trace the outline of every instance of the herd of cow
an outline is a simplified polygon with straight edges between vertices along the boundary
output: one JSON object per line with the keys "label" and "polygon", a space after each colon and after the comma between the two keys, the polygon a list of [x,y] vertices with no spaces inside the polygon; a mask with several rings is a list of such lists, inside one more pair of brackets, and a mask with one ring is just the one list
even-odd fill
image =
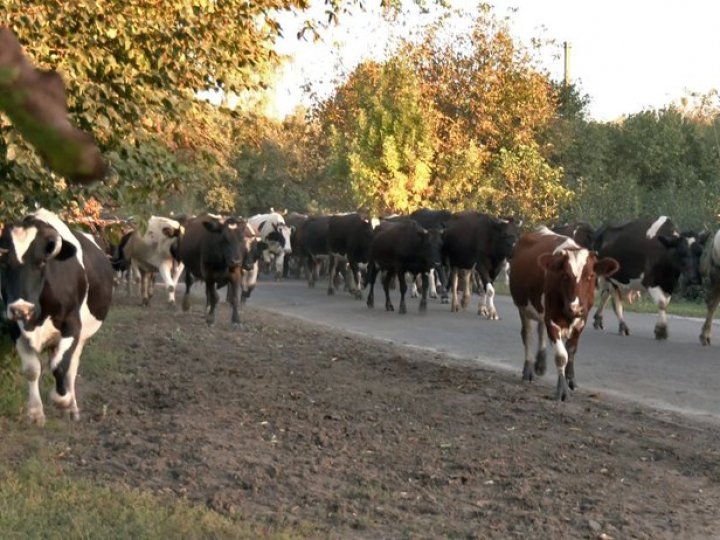
{"label": "herd of cow", "polygon": [[[168,293],[168,302],[174,306],[176,287],[183,274],[186,287],[182,309],[189,310],[189,291],[195,279],[205,282],[207,324],[213,324],[219,288],[226,286],[232,324],[240,322],[239,305],[249,298],[256,284],[260,263],[269,265],[277,279],[303,267],[310,287],[314,287],[322,265],[328,270],[328,294],[334,294],[338,275],[344,272],[346,288],[358,300],[367,286],[367,307],[374,308],[374,284],[381,274],[386,310],[395,311],[389,294],[395,281],[400,291],[399,313],[405,313],[409,277],[413,288],[419,287],[421,312],[427,309],[427,297],[440,295],[456,311],[469,305],[472,279],[481,293],[478,314],[489,319],[499,318],[494,302],[494,282],[503,269],[508,270],[510,293],[519,313],[525,354],[524,381],[546,372],[546,339],[552,343],[558,375],[556,398],[563,401],[575,386],[574,357],[598,288],[601,300],[594,316],[594,328],[603,329],[603,310],[611,298],[622,335],[630,333],[623,317],[622,299],[629,290],[646,290],[659,308],[655,338],[668,338],[666,307],[679,284],[706,284],[708,313],[700,335],[701,344],[709,345],[713,314],[720,301],[720,231],[713,236],[708,233],[681,233],[667,217],[604,226],[596,231],[586,224],[541,227],[522,234],[522,223],[473,211],[458,212],[422,209],[411,214],[372,221],[358,214],[323,216],[269,213],[245,219],[208,214],[180,219],[153,216],[142,230],[128,231],[117,245],[100,248],[100,239],[72,230],[55,214],[42,209],[3,229],[0,238],[0,281],[7,328],[16,346],[29,387],[27,414],[34,423],[44,423],[43,406],[39,391],[40,355],[47,351],[55,383],[50,399],[77,419],[79,415],[75,393],[75,380],[84,344],[100,327],[109,310],[116,275],[126,273],[129,288],[134,276],[139,280],[143,305],[149,304],[158,274]],[[533,321],[538,337],[537,351],[532,352]],[[457,298],[460,279],[464,285],[462,299]]]}

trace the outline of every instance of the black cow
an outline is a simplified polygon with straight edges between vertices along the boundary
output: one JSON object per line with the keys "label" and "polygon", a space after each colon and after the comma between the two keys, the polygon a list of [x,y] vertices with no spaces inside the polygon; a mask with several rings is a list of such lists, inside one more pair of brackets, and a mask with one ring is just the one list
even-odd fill
{"label": "black cow", "polygon": [[68,410],[74,420],[80,419],[76,400],[75,383],[80,357],[86,341],[97,332],[108,313],[112,296],[113,274],[110,262],[100,247],[85,234],[73,232],[54,213],[41,209],[25,218],[22,222],[4,228],[0,237],[0,275],[2,294],[10,324],[10,332],[22,363],[22,370],[30,384],[27,413],[31,421],[43,425],[45,417],[38,384],[41,371],[40,353],[50,350],[50,365],[56,384],[50,393],[51,400],[59,407]]}
{"label": "black cow", "polygon": [[205,280],[206,292],[206,323],[212,326],[215,318],[214,314],[218,299],[217,288],[228,285],[228,300],[232,308],[231,323],[240,324],[238,308],[238,294],[243,271],[251,271],[256,260],[252,255],[256,253],[258,238],[253,228],[248,229],[247,221],[230,217],[219,219],[213,216],[204,215],[186,222],[185,234],[178,245],[178,255],[185,266],[185,279],[186,289],[183,301],[183,310],[189,310],[190,304],[189,294],[194,279]]}
{"label": "black cow", "polygon": [[432,269],[437,269],[442,262],[441,255],[443,232],[436,229],[428,231],[412,220],[385,222],[377,227],[371,244],[368,277],[370,288],[367,299],[367,307],[374,308],[374,286],[378,272],[384,271],[383,286],[386,298],[386,311],[394,311],[389,292],[391,282],[397,275],[400,287],[401,298],[399,314],[407,313],[405,299],[407,284],[404,278],[405,273],[422,276],[422,293],[419,309],[424,312],[427,308],[427,297],[429,285],[428,273]]}
{"label": "black cow", "polygon": [[594,328],[603,329],[603,310],[611,296],[616,316],[619,321],[619,334],[629,335],[629,329],[623,318],[622,293],[628,289],[637,290],[646,289],[658,307],[659,315],[654,331],[656,339],[666,339],[668,335],[666,310],[681,275],[685,275],[688,284],[697,283],[699,278],[697,260],[693,256],[692,246],[696,240],[693,235],[681,235],[668,217],[662,216],[655,219],[640,219],[620,225],[602,227],[597,233],[595,247],[601,257],[612,257],[620,263],[620,269],[608,279],[600,280],[601,299],[594,317]]}
{"label": "black cow", "polygon": [[298,248],[298,254],[302,257],[308,281],[308,286],[313,288],[318,278],[320,265],[323,259],[328,258],[328,233],[330,216],[314,216],[309,218],[305,221],[297,228],[295,237]]}
{"label": "black cow", "polygon": [[481,282],[480,292],[481,296],[478,308],[478,314],[492,320],[499,319],[494,303],[494,282],[506,262],[511,256],[520,234],[519,226],[512,218],[506,219],[497,218],[478,212],[463,212],[454,216],[449,222],[445,230],[443,244],[443,260],[447,262],[451,270],[451,289],[452,297],[451,310],[455,312],[459,311],[457,289],[459,274],[462,273],[464,286],[462,302],[463,310],[469,305],[471,293],[469,281],[474,269],[477,273]]}
{"label": "black cow", "polygon": [[[373,238],[373,228],[371,223],[357,213],[331,216],[328,222],[328,247],[330,262],[329,276],[335,276],[339,261],[339,257],[344,257],[347,263],[346,283],[350,292],[358,299],[362,298],[361,286],[360,267],[368,262],[371,242]],[[334,291],[333,283],[334,279],[328,279],[328,294],[332,295]]]}
{"label": "black cow", "polygon": [[587,249],[594,249],[595,243],[595,237],[596,233],[593,227],[589,223],[583,222],[576,222],[572,223],[566,223],[561,225],[557,225],[551,228],[552,232],[572,238],[580,246]]}

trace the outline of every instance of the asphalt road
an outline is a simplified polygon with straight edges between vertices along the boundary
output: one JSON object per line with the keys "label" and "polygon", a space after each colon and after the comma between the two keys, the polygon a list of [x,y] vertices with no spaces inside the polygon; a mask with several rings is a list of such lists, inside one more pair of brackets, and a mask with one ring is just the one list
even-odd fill
{"label": "asphalt road", "polygon": [[[326,284],[321,280],[315,289],[309,289],[304,281],[290,280],[281,282],[261,281],[249,301],[254,306],[361,335],[443,353],[449,356],[452,362],[464,365],[480,365],[521,375],[523,356],[518,313],[509,297],[496,295],[496,305],[502,321],[488,321],[476,315],[478,297],[474,296],[469,311],[454,314],[450,312],[450,306],[430,299],[427,314],[418,313],[418,299],[408,299],[408,315],[385,311],[382,287],[376,288],[376,308],[368,309],[364,301],[355,301],[347,292],[339,291],[333,296],[326,295]],[[605,311],[605,331],[597,331],[590,326],[583,332],[576,360],[577,384],[584,390],[599,394],[714,420],[720,420],[720,345],[703,347],[698,343],[701,319],[670,316],[669,321],[669,339],[660,343],[653,338],[656,315],[625,313],[631,336],[617,335],[617,321],[611,308]],[[556,373],[551,352],[548,356],[548,371],[539,384],[548,384],[548,394],[553,396]],[[393,301],[397,310],[400,292],[393,290]],[[715,341],[720,344],[720,329],[714,328]]]}

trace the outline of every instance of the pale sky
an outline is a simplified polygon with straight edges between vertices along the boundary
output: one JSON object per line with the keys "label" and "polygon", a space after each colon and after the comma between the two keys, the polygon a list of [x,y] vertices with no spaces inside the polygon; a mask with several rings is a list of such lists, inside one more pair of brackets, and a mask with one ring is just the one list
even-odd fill
{"label": "pale sky", "polygon": [[[556,50],[541,61],[541,67],[558,80],[562,79],[563,64],[560,47],[563,41],[571,42],[570,76],[591,99],[589,110],[592,118],[603,121],[638,112],[646,108],[659,108],[676,101],[690,92],[704,92],[720,88],[720,3],[713,0],[608,0],[598,1],[576,0],[494,0],[495,12],[500,17],[509,16],[511,29],[517,41],[528,45],[532,36],[553,39],[558,43]],[[310,81],[325,95],[329,93],[334,72],[349,71],[365,58],[382,59],[390,36],[403,34],[431,19],[416,13],[393,25],[383,21],[375,8],[366,11],[354,10],[352,14],[341,15],[339,26],[324,31],[322,43],[299,42],[296,38],[298,19],[288,15],[281,19],[286,34],[278,48],[279,52],[293,55],[293,60],[287,64],[275,94],[276,114],[284,115],[304,100],[300,87]],[[455,0],[454,5],[467,9],[477,4],[473,1]],[[375,0],[367,0],[365,4],[380,4]],[[316,0],[319,9],[323,1]]]}

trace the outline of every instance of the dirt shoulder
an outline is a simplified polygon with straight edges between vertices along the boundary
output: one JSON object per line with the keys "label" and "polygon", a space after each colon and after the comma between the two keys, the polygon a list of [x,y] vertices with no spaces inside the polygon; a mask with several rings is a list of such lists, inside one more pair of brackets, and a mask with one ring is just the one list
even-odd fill
{"label": "dirt shoulder", "polygon": [[228,308],[221,306],[215,329],[206,328],[197,305],[190,314],[168,312],[158,305],[146,310],[118,295],[111,319],[89,346],[80,369],[79,404],[85,416],[76,426],[60,418],[41,431],[13,419],[1,420],[4,441],[0,453],[5,460],[20,460],[28,445],[51,447],[66,472],[102,483],[121,483],[173,497],[179,496],[251,523],[294,528],[299,535],[341,537],[600,538],[708,538],[720,532],[720,439],[718,427],[675,415],[620,403],[578,390],[566,404],[555,403],[547,386],[521,384],[520,378],[487,370],[446,366],[442,356],[359,338],[250,307],[243,314],[243,330],[230,329]]}

